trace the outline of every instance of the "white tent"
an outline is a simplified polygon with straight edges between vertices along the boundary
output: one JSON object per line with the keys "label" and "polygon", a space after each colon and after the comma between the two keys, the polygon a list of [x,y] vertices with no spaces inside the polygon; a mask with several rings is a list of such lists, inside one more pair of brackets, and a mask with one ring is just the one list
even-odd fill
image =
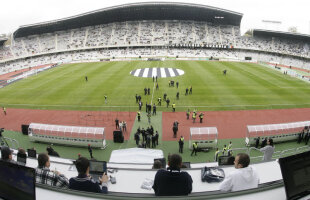
{"label": "white tent", "polygon": [[153,149],[135,148],[131,148],[127,149],[113,150],[110,157],[109,163],[117,163],[136,164],[152,164],[154,163],[154,159],[164,158],[164,155],[162,150]]}
{"label": "white tent", "polygon": [[298,133],[300,133],[306,126],[310,126],[310,121],[303,121],[299,122],[294,122],[288,123],[274,124],[252,125],[248,125],[247,128],[247,132],[245,141],[247,145],[254,145],[259,136],[260,138],[264,138],[266,137],[271,138],[276,142],[281,142],[290,140],[294,140],[298,138]]}
{"label": "white tent", "polygon": [[89,143],[93,147],[101,148],[105,148],[106,145],[104,127],[85,127],[75,126],[53,125],[49,124],[31,123],[28,130],[29,134],[28,134],[30,141],[46,142],[49,143],[61,144],[77,146],[81,146],[86,147]]}
{"label": "white tent", "polygon": [[198,144],[198,148],[209,148],[207,147],[215,148],[217,145],[218,131],[216,127],[192,127],[191,126],[190,131],[189,148],[192,149],[192,144],[193,142],[197,142]]}

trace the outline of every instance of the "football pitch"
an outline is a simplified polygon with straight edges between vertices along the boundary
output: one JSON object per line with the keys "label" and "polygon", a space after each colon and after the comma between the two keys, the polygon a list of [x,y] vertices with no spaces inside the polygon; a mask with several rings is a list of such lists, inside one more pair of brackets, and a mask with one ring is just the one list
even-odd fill
{"label": "football pitch", "polygon": [[[203,111],[220,110],[273,109],[310,107],[310,89],[309,84],[258,64],[234,62],[192,61],[133,61],[129,62],[109,62],[65,64],[22,80],[0,89],[0,104],[8,107],[23,108],[68,110],[104,110],[127,111],[137,111],[138,107],[135,98],[136,94],[141,95],[143,104],[147,102],[157,103],[157,99],[166,93],[170,101],[170,105],[174,102],[178,111],[183,111],[194,108]],[[171,68],[183,70],[184,74],[179,76],[162,78],[158,78],[159,91],[155,89],[156,83],[152,78],[135,77],[129,73],[135,70],[145,68]],[[168,86],[169,79],[179,83],[179,88]],[[162,101],[162,106],[156,109],[163,111],[171,111],[170,107],[166,109],[166,103]],[[185,95],[186,88],[192,87],[194,92],[190,95]],[[144,95],[144,88],[150,88],[150,95]],[[223,70],[227,70],[227,76],[223,75]],[[177,91],[180,95],[180,99],[176,99]],[[105,94],[107,98],[107,104],[104,99]],[[88,81],[84,80],[87,75]]]}

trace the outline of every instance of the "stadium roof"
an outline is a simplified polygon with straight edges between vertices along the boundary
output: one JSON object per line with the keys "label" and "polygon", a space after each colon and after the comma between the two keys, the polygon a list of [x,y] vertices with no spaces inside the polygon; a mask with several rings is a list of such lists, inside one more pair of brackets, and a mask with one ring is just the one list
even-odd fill
{"label": "stadium roof", "polygon": [[21,26],[14,32],[14,38],[23,37],[33,35],[58,31],[102,24],[106,24],[114,22],[134,21],[141,20],[186,20],[203,21],[218,24],[240,26],[240,24],[243,14],[236,12],[214,7],[196,4],[164,2],[150,2],[146,3],[138,3],[128,4],[110,7],[85,13],[66,18],[45,22]]}
{"label": "stadium roof", "polygon": [[310,42],[310,35],[296,33],[288,32],[273,31],[269,30],[258,29],[254,29],[253,32],[253,36],[255,37],[259,36],[270,37],[277,37],[290,39],[299,40],[306,42],[306,41]]}
{"label": "stadium roof", "polygon": [[4,45],[3,44],[9,39],[7,38],[0,38],[0,47]]}

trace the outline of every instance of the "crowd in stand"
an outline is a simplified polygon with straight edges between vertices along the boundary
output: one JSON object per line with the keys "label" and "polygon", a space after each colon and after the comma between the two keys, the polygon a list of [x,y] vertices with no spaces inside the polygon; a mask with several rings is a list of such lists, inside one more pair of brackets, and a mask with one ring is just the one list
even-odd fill
{"label": "crowd in stand", "polygon": [[[10,47],[0,46],[0,61],[14,59],[55,52],[60,52],[68,50],[77,50],[87,48],[101,47],[126,46],[161,45],[165,46],[171,44],[200,44],[223,45],[233,46],[234,48],[249,49],[271,52],[275,52],[283,54],[305,57],[310,57],[310,44],[299,40],[290,39],[275,37],[246,37],[240,35],[240,27],[228,25],[214,25],[204,22],[182,21],[131,21],[127,22],[118,22],[107,24],[85,27],[74,29],[54,32],[40,35],[33,35],[14,39]],[[152,55],[152,51],[150,48],[148,53],[141,52],[136,55]],[[197,56],[204,56],[198,53]]]}

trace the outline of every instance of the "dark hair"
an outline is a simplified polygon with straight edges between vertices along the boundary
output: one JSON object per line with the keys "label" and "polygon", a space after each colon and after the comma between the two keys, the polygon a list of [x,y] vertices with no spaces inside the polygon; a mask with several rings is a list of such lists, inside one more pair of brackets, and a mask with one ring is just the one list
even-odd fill
{"label": "dark hair", "polygon": [[181,167],[182,163],[182,157],[178,154],[173,154],[169,156],[168,159],[169,163],[169,167],[172,169],[179,169]]}
{"label": "dark hair", "polygon": [[153,169],[158,169],[162,168],[162,164],[160,160],[155,160],[153,164],[152,170]]}
{"label": "dark hair", "polygon": [[270,138],[269,140],[270,146],[274,146],[273,139]]}
{"label": "dark hair", "polygon": [[77,159],[75,163],[78,173],[79,174],[86,174],[87,169],[90,165],[90,163],[88,159],[84,157],[81,157]]}
{"label": "dark hair", "polygon": [[8,160],[10,155],[12,155],[12,152],[10,148],[6,146],[2,146],[1,149],[1,156],[2,160]]}
{"label": "dark hair", "polygon": [[242,166],[242,168],[248,167],[248,166],[250,163],[250,159],[248,154],[244,153],[240,153],[236,155],[240,158],[239,159],[238,164],[241,164]]}
{"label": "dark hair", "polygon": [[41,168],[45,167],[45,165],[48,161],[49,160],[49,156],[45,153],[40,153],[38,156],[38,162],[39,168]]}
{"label": "dark hair", "polygon": [[22,148],[18,148],[18,154],[26,154],[25,150]]}

